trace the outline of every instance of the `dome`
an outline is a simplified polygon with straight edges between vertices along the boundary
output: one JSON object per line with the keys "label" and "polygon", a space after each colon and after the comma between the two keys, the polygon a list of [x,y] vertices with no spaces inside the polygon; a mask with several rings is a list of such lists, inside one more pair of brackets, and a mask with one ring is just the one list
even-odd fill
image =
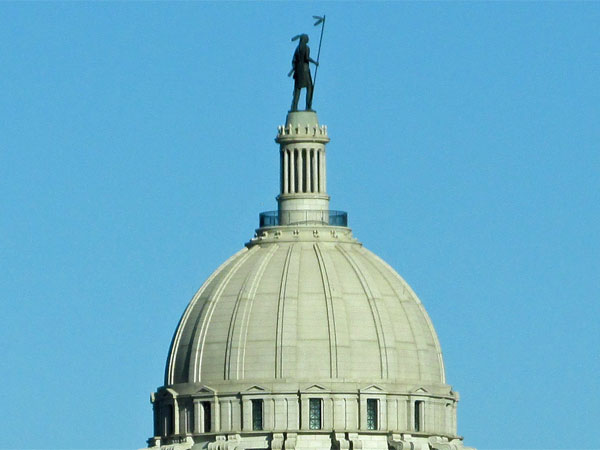
{"label": "dome", "polygon": [[392,268],[353,237],[345,212],[330,210],[326,184],[326,145],[329,141],[327,127],[319,124],[315,111],[293,111],[287,114],[286,124],[279,127],[275,141],[279,144],[280,182],[277,211],[261,213],[255,236],[213,273],[193,297],[176,328],[166,365],[164,385],[151,395],[154,411],[154,436],[147,442],[161,450],[338,450],[342,449],[369,450],[465,450],[456,430],[457,393],[446,384],[440,344],[426,310],[410,287]]}
{"label": "dome", "polygon": [[221,385],[225,383],[271,383],[278,380],[322,382],[329,381],[362,385],[371,382],[418,385],[444,384],[444,372],[439,342],[430,320],[420,301],[408,285],[390,266],[351,237],[350,229],[313,227],[306,230],[266,230],[260,238],[255,239],[216,270],[192,299],[177,328],[168,360],[165,384],[198,383]]}

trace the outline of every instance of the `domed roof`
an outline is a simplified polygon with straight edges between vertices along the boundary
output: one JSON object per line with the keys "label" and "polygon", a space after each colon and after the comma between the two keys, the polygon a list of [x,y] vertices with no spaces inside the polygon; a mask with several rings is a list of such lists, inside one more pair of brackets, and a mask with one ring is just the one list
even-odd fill
{"label": "domed roof", "polygon": [[275,227],[266,230],[214,272],[192,299],[182,317],[174,336],[167,364],[165,384],[200,383],[213,386],[234,383],[273,383],[277,381],[363,383],[421,384],[436,385],[445,383],[440,345],[430,320],[420,301],[408,285],[388,264],[357,242],[346,227],[315,227],[311,228]]}
{"label": "domed roof", "polygon": [[439,341],[426,311],[407,283],[385,262],[362,246],[352,235],[345,212],[329,210],[326,164],[327,127],[319,124],[315,111],[291,111],[277,133],[280,162],[280,186],[277,211],[262,212],[254,238],[216,270],[191,300],[180,321],[171,344],[163,385],[151,397],[154,413],[154,436],[147,442],[163,450],[221,449],[359,449],[382,450],[411,448],[428,449],[466,449],[456,431],[456,407],[459,395],[446,383]]}

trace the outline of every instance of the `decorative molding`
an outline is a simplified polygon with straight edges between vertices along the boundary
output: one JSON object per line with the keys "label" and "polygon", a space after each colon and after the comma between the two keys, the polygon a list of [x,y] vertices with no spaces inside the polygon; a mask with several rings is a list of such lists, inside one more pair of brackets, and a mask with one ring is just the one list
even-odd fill
{"label": "decorative molding", "polygon": [[329,389],[321,385],[317,384],[313,384],[301,390],[302,393],[307,392],[307,393],[312,392],[321,392],[326,393],[324,392],[329,392]]}
{"label": "decorative molding", "polygon": [[374,392],[381,393],[385,393],[385,390],[380,386],[375,384],[371,384],[359,390],[360,393]]}
{"label": "decorative molding", "polygon": [[241,391],[241,394],[252,393],[262,393],[266,392],[266,388],[262,387],[258,385],[252,385],[252,386],[248,388],[243,391]]}
{"label": "decorative molding", "polygon": [[410,391],[411,394],[421,394],[421,393],[425,394],[429,394],[429,391],[423,387],[421,386],[417,388]]}
{"label": "decorative molding", "polygon": [[208,386],[204,385],[203,385],[194,393],[199,394],[216,394],[217,392],[216,390]]}

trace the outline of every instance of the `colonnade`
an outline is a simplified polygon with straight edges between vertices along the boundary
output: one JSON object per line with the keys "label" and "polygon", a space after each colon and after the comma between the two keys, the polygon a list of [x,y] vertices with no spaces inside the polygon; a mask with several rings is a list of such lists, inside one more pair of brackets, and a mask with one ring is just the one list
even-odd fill
{"label": "colonnade", "polygon": [[307,193],[326,193],[326,179],[325,148],[293,148],[283,147],[280,152],[280,190],[281,194]]}

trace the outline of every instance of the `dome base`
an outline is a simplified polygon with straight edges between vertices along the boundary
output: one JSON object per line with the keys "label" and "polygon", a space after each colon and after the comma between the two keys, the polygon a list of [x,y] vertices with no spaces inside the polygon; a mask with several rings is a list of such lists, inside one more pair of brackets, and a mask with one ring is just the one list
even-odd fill
{"label": "dome base", "polygon": [[271,450],[340,450],[345,449],[372,450],[475,450],[474,448],[464,446],[462,437],[452,436],[431,435],[423,433],[363,432],[359,431],[351,432],[331,432],[315,430],[307,432],[298,430],[289,432],[273,433],[258,432],[227,435],[214,433],[205,435],[183,435],[171,438],[154,437],[148,440],[149,448],[157,450],[225,450],[267,449]]}

